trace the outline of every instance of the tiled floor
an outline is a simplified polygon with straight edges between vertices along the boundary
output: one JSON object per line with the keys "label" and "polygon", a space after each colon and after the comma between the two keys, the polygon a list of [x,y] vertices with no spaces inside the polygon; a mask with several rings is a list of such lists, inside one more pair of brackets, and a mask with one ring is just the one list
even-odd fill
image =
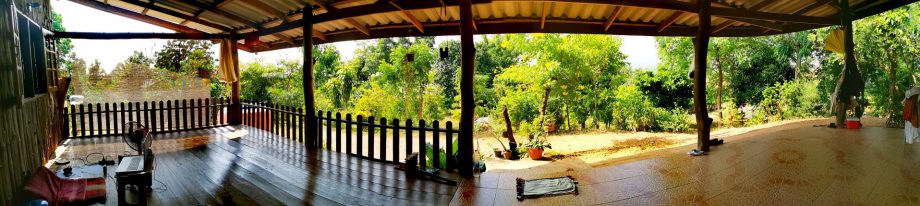
{"label": "tiled floor", "polygon": [[[706,205],[920,205],[920,144],[907,145],[903,143],[903,130],[877,127],[868,127],[857,130],[835,129],[820,127],[799,127],[771,133],[756,132],[752,135],[728,139],[724,145],[714,147],[708,156],[694,157],[686,155],[691,146],[658,151],[630,160],[596,164],[588,164],[575,159],[567,159],[527,169],[511,170],[491,170],[463,183],[452,201],[453,205]],[[562,176],[571,175],[579,182],[579,194],[516,201],[514,178],[526,179]]]}

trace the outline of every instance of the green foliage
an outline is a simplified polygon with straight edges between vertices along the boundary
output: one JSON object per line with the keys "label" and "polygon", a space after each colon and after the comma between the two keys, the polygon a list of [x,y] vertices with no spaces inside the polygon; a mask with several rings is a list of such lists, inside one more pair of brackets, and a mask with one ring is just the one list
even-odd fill
{"label": "green foliage", "polygon": [[[199,61],[211,61],[213,58],[209,50],[211,43],[207,41],[199,40],[171,40],[166,43],[161,50],[155,53],[155,67],[175,72],[184,72],[192,74],[197,72],[197,70],[189,70],[198,68],[183,67],[183,61],[191,61],[196,62],[193,64],[199,64]],[[197,50],[201,50],[193,56],[192,56]]]}
{"label": "green foliage", "polygon": [[[73,68],[71,64],[74,59],[72,55],[71,57],[71,52],[73,48],[72,40],[68,38],[56,38],[55,43],[57,54],[60,55],[60,60],[62,68],[69,74]],[[63,18],[59,13],[52,11],[52,31],[67,31],[63,24]]]}
{"label": "green foliage", "polygon": [[[436,152],[440,153],[437,162],[440,166],[440,168],[446,168],[448,157],[447,153],[446,153],[445,149],[441,148],[434,149],[433,145],[430,143],[426,143],[426,167],[433,168],[436,163],[433,155],[435,151]],[[454,151],[454,156],[458,150],[458,139],[454,139],[452,143],[452,151]]]}

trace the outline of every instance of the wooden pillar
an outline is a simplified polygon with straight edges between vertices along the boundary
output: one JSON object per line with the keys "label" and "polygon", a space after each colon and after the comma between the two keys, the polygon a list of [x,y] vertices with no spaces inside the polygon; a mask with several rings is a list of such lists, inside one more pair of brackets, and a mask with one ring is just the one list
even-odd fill
{"label": "wooden pillar", "polygon": [[304,35],[303,46],[303,57],[302,82],[305,100],[304,111],[306,115],[306,138],[305,142],[308,148],[314,149],[318,147],[316,116],[314,96],[313,59],[312,51],[313,45],[311,34],[313,30],[313,25],[312,20],[313,16],[312,12],[305,12],[303,16],[304,22],[302,29]]}
{"label": "wooden pillar", "polygon": [[[238,125],[242,124],[242,109],[240,99],[240,87],[239,80],[231,83],[231,95],[230,104],[228,108],[228,124],[233,125]],[[238,78],[240,75],[240,70],[238,60],[238,48],[236,43],[231,44],[232,50],[232,61],[234,66],[233,71]],[[233,43],[237,39],[231,38]]]}
{"label": "wooden pillar", "polygon": [[458,141],[458,166],[460,174],[467,176],[471,176],[473,163],[473,125],[474,109],[473,86],[475,55],[475,49],[473,39],[473,20],[471,4],[471,0],[460,0],[459,6],[461,23],[460,27],[461,37],[461,80],[460,84],[461,106],[460,129],[460,135]]}
{"label": "wooden pillar", "polygon": [[846,117],[846,111],[849,106],[857,107],[859,105],[849,105],[851,97],[856,96],[861,93],[864,87],[864,83],[857,67],[854,52],[853,32],[852,23],[852,17],[848,1],[844,0],[839,2],[841,7],[840,13],[841,21],[841,25],[844,29],[844,56],[845,54],[843,74],[841,77],[844,81],[838,81],[842,84],[837,87],[838,91],[836,91],[837,96],[836,103],[836,116],[838,128],[845,128],[844,125]]}
{"label": "wooden pillar", "polygon": [[696,119],[698,135],[698,149],[705,151],[709,151],[709,140],[711,121],[708,115],[706,100],[706,80],[707,60],[711,20],[710,11],[710,0],[699,0],[698,5],[699,27],[697,35],[694,41],[695,57],[693,81],[694,108]]}

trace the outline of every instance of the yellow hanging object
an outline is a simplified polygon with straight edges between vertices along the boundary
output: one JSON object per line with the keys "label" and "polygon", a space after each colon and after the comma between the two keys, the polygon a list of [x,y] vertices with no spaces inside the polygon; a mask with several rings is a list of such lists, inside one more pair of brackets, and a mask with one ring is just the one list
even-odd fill
{"label": "yellow hanging object", "polygon": [[838,28],[838,29],[833,30],[828,36],[825,41],[825,44],[824,49],[830,51],[843,55],[845,50],[844,47],[844,32],[842,28]]}
{"label": "yellow hanging object", "polygon": [[222,39],[221,43],[219,63],[220,67],[218,71],[220,75],[219,76],[221,80],[227,83],[231,83],[235,82],[239,80],[238,73],[239,68],[237,60],[235,59],[236,55],[233,53],[237,52],[235,47],[234,42],[229,39]]}

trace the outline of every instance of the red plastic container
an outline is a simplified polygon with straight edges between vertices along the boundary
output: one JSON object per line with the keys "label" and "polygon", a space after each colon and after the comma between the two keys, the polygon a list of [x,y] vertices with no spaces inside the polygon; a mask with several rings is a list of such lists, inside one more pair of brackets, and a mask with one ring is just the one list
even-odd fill
{"label": "red plastic container", "polygon": [[846,121],[846,128],[849,129],[858,129],[862,126],[861,125],[860,119],[856,118],[848,118]]}

